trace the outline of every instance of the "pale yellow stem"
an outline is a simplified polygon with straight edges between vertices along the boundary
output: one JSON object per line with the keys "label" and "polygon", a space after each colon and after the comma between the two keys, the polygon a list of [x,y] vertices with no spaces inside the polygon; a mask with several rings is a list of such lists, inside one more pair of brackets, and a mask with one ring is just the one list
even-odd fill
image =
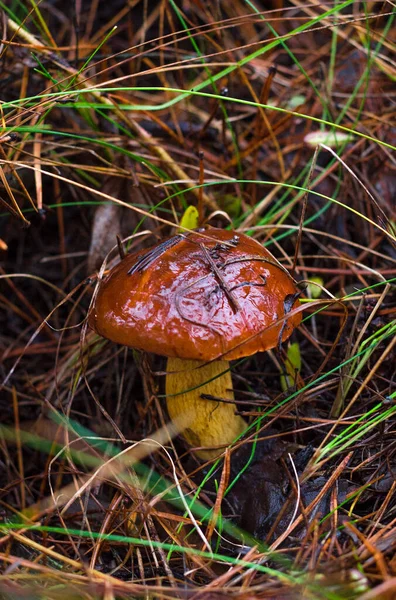
{"label": "pale yellow stem", "polygon": [[[209,449],[196,451],[196,455],[203,460],[208,460],[218,457],[226,446],[230,445],[236,438],[246,430],[247,424],[243,418],[235,414],[236,408],[232,386],[231,374],[228,361],[217,361],[207,364],[200,361],[169,358],[167,364],[166,389],[168,414],[183,431],[182,435],[189,444],[195,447],[204,447]],[[216,398],[227,400],[233,402],[224,402],[202,398],[201,394],[208,394]],[[210,449],[219,446],[223,448]]]}

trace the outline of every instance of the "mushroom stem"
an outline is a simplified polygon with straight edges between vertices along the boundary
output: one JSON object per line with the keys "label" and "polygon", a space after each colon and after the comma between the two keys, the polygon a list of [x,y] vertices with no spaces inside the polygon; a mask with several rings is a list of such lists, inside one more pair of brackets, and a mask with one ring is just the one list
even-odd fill
{"label": "mushroom stem", "polygon": [[[187,360],[176,358],[168,358],[166,382],[167,407],[170,418],[178,423],[183,432],[183,436],[191,446],[206,448],[195,451],[196,456],[204,460],[208,460],[216,458],[222,453],[222,449],[205,449],[221,446],[227,446],[246,430],[247,424],[243,418],[235,414],[236,409],[228,361],[216,361],[209,363],[193,360]],[[232,402],[224,402],[202,398],[201,394],[207,394],[216,398],[228,400]]]}

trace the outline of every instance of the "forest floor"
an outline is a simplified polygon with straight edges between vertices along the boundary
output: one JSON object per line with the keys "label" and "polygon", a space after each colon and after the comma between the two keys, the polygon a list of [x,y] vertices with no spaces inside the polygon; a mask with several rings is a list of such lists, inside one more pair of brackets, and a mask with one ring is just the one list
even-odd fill
{"label": "forest floor", "polygon": [[[35,1],[1,2],[0,278],[0,598],[11,599],[174,598],[208,600],[236,599],[389,600],[396,597],[396,542],[395,239],[395,106],[394,5],[388,1],[235,0],[231,2],[195,0]],[[124,252],[145,249],[179,231],[205,224],[246,233],[268,249],[298,283],[303,322],[281,347],[230,363],[237,411],[247,421],[248,431],[213,459],[202,461],[170,421],[165,404],[164,359],[103,340],[86,324],[96,286]]]}

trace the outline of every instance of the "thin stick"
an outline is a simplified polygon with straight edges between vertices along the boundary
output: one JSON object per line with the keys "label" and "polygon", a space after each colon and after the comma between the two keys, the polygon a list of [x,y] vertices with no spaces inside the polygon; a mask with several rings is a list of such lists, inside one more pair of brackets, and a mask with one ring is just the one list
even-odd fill
{"label": "thin stick", "polygon": [[204,202],[203,198],[204,172],[204,161],[203,163],[204,154],[201,150],[199,153],[199,173],[198,208],[198,214],[199,226],[201,226],[204,221]]}
{"label": "thin stick", "polygon": [[303,203],[300,218],[298,234],[297,238],[295,251],[291,273],[292,277],[294,277],[302,237],[303,225],[305,217],[308,199],[308,194],[310,190],[310,186],[312,179],[314,170],[316,166],[316,162],[319,149],[318,145],[315,150],[311,165],[307,179],[306,190],[303,195],[302,200]]}

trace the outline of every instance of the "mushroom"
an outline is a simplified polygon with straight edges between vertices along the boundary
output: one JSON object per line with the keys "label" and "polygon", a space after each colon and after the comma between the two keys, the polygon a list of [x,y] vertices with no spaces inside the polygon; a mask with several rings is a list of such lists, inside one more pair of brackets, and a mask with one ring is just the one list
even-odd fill
{"label": "mushroom", "polygon": [[202,459],[211,459],[220,455],[222,447],[229,445],[246,430],[247,422],[236,411],[228,361],[270,349],[288,338],[301,320],[301,313],[295,313],[283,319],[298,304],[298,293],[293,279],[284,268],[260,243],[241,233],[213,228],[203,229],[175,235],[149,249],[128,255],[112,269],[99,288],[89,320],[90,326],[100,335],[117,343],[168,357],[166,381],[167,408],[170,418],[176,420],[183,430],[183,435],[189,444],[199,448],[195,454]]}

